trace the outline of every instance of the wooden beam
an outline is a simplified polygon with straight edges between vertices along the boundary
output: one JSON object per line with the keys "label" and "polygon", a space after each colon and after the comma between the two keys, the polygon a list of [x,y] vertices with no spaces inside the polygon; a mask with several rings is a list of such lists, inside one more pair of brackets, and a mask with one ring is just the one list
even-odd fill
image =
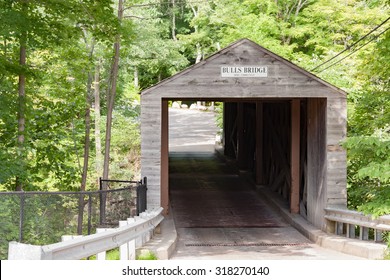
{"label": "wooden beam", "polygon": [[264,166],[263,145],[264,126],[263,121],[263,103],[262,101],[258,101],[257,103],[256,101],[256,147],[255,151],[256,159],[256,184],[260,185],[264,184]]}
{"label": "wooden beam", "polygon": [[161,201],[161,205],[164,209],[163,214],[168,216],[169,204],[169,137],[168,139],[169,131],[169,127],[168,100],[162,100],[161,125],[161,170],[160,179]]}
{"label": "wooden beam", "polygon": [[300,180],[299,176],[300,172],[299,173],[300,159],[300,99],[293,99],[291,103],[291,166],[291,179],[290,202],[290,212],[295,214],[299,213]]}

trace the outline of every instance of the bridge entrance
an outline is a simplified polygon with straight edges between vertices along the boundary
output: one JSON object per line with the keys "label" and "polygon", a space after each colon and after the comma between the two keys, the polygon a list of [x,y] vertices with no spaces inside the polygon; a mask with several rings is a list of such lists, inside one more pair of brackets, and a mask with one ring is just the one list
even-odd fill
{"label": "bridge entrance", "polygon": [[213,112],[203,112],[185,109],[169,109],[169,198],[170,204],[177,228],[269,228],[282,227],[287,225],[257,194],[251,179],[238,170],[236,161],[223,155],[223,149],[215,140],[217,132],[215,121],[215,116]]}
{"label": "bridge entrance", "polygon": [[253,179],[257,185],[262,185],[275,191],[285,198],[292,213],[300,213],[316,226],[325,230],[326,225],[324,209],[329,206],[346,206],[346,154],[340,143],[346,135],[346,93],[286,60],[248,40],[243,39],[222,50],[204,61],[187,69],[141,93],[141,173],[148,178],[148,205],[164,206],[167,215],[170,206],[169,193],[169,132],[168,101],[173,100],[191,100],[220,101],[224,103],[223,150],[224,156],[236,159],[238,170],[253,174]]}

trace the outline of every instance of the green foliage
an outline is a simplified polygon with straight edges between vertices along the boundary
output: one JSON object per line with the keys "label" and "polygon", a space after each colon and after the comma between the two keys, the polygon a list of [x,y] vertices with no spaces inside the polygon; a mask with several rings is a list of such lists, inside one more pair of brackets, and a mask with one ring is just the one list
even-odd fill
{"label": "green foliage", "polygon": [[384,260],[390,260],[390,234],[388,233],[387,232],[384,239],[387,243],[387,250],[385,252]]}
{"label": "green foliage", "polygon": [[0,259],[4,260],[8,254],[8,242],[12,240],[18,240],[19,236],[19,225],[17,221],[19,221],[20,198],[19,200],[17,196],[1,196],[0,199],[0,233],[1,231],[0,240]]}
{"label": "green foliage", "polygon": [[216,118],[217,127],[222,130],[223,128],[223,117],[224,103],[222,102],[215,102],[215,106]]}
{"label": "green foliage", "polygon": [[180,51],[182,47],[180,42],[172,40],[169,32],[170,22],[163,20],[163,14],[166,13],[164,7],[152,6],[147,9],[136,9],[132,15],[136,18],[133,23],[134,31],[134,36],[131,41],[124,45],[124,57],[129,65],[138,70],[139,76],[139,87],[142,89],[150,86],[165,78],[169,77],[188,65],[188,60]]}
{"label": "green foliage", "polygon": [[[109,0],[97,1],[86,0],[82,1],[2,1],[0,3],[0,55],[1,59],[0,74],[0,92],[1,96],[0,109],[0,156],[1,160],[0,167],[6,172],[1,172],[0,184],[3,189],[13,190],[16,179],[24,181],[24,190],[65,190],[75,189],[79,186],[80,164],[84,126],[82,113],[85,107],[85,100],[84,96],[87,74],[91,67],[88,51],[83,44],[83,31],[89,30],[97,40],[103,42],[117,33],[117,23]],[[17,127],[17,75],[25,73],[27,77],[26,85],[25,112],[26,123],[24,132],[23,155],[21,155],[16,143]],[[19,49],[23,43],[27,50],[27,67],[19,67]]]}
{"label": "green foliage", "polygon": [[158,260],[157,256],[152,252],[149,250],[145,250],[139,255],[138,255],[136,259],[139,260]]}
{"label": "green foliage", "polygon": [[363,81],[362,86],[351,95],[349,99],[350,103],[349,136],[345,144],[348,151],[348,175],[349,191],[348,191],[350,207],[358,209],[366,213],[370,213],[376,216],[390,213],[390,97],[389,93],[390,85],[390,72],[388,67],[382,67],[390,60],[390,33],[388,32],[377,41],[374,49],[364,59],[361,63],[357,77]]}
{"label": "green foliage", "polygon": [[345,145],[348,151],[349,158],[353,163],[359,166],[355,168],[356,172],[356,179],[362,179],[369,178],[374,180],[378,180],[378,182],[386,183],[390,182],[390,160],[389,156],[390,152],[390,139],[381,139],[378,137],[372,137],[357,136],[353,137],[349,137]]}

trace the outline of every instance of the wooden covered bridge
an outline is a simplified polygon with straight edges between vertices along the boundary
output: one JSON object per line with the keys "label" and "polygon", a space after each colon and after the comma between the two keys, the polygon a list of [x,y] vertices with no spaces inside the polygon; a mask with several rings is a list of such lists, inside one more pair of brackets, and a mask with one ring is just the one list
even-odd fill
{"label": "wooden covered bridge", "polygon": [[324,209],[329,206],[346,206],[346,151],[339,145],[346,135],[346,93],[248,39],[243,39],[220,51],[203,61],[142,92],[141,97],[142,176],[148,177],[148,204],[164,207],[166,214],[169,208],[168,143],[168,101],[185,100],[219,101],[224,103],[223,124],[223,146],[225,155],[236,158],[239,169],[253,172],[256,183],[273,189],[289,201],[291,213],[301,213],[312,224],[324,230],[326,226]]}

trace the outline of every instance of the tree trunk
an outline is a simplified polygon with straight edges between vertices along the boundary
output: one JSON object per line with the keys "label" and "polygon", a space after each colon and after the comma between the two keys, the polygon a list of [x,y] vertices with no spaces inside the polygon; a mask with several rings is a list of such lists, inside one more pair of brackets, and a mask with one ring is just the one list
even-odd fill
{"label": "tree trunk", "polygon": [[[90,112],[92,96],[92,74],[89,70],[88,74],[86,90],[85,99],[85,129],[84,146],[83,167],[81,180],[80,191],[82,192],[86,190],[86,186],[88,173],[89,160],[90,142],[90,136],[91,116]],[[78,227],[77,229],[78,235],[82,235],[83,219],[84,208],[85,204],[84,199],[84,195],[80,193],[79,198],[79,204],[78,223]],[[92,38],[91,44],[92,45],[88,46],[86,31],[84,31],[85,35],[85,41],[87,48],[89,51],[89,58],[92,60],[94,49],[94,38]]]}
{"label": "tree trunk", "polygon": [[198,42],[196,45],[197,54],[195,64],[199,63],[202,59],[202,49],[200,44]]}
{"label": "tree trunk", "polygon": [[[17,176],[15,184],[16,186],[16,191],[22,191],[25,179],[25,164],[26,159],[25,154],[25,118],[26,98],[26,94],[25,90],[26,84],[26,80],[25,71],[27,55],[27,33],[24,31],[22,31],[20,39],[20,47],[19,64],[21,68],[18,79],[18,110],[17,114],[18,122],[18,132],[17,143],[18,159],[18,163],[21,167],[20,170],[23,176]],[[22,2],[22,11],[25,15],[27,12],[27,2]]]}
{"label": "tree trunk", "polygon": [[95,70],[94,92],[95,101],[94,105],[95,125],[95,140],[96,162],[96,172],[97,174],[101,174],[102,168],[102,148],[101,144],[100,121],[101,117],[100,112],[100,61],[98,61]]}
{"label": "tree trunk", "polygon": [[[113,61],[111,69],[111,87],[107,96],[107,118],[106,123],[105,146],[103,168],[103,179],[107,180],[109,175],[110,153],[111,134],[112,120],[112,115],[113,111],[116,92],[117,79],[119,67],[120,45],[120,34],[117,34],[115,43],[114,44],[114,54]],[[106,196],[105,194],[101,194],[101,220],[103,223],[105,222]],[[120,23],[122,22],[123,14],[123,0],[119,0],[118,5],[118,18]],[[102,190],[107,190],[107,182],[102,183]]]}
{"label": "tree trunk", "polygon": [[[113,61],[111,69],[111,87],[109,93],[107,97],[107,117],[106,126],[105,145],[103,173],[103,179],[108,179],[109,172],[110,150],[111,135],[112,119],[112,115],[113,111],[116,92],[117,79],[119,66],[120,46],[120,36],[119,33],[116,37],[116,41],[114,44],[114,54]],[[121,23],[123,16],[123,0],[119,0],[118,7],[118,18]],[[106,184],[103,184],[103,189],[106,189]]]}
{"label": "tree trunk", "polygon": [[138,68],[139,67],[135,66],[134,71],[134,84],[135,88],[138,88],[139,86],[139,77]]}
{"label": "tree trunk", "polygon": [[176,25],[175,8],[175,0],[172,0],[172,28],[172,39],[175,41],[177,41],[176,32]]}
{"label": "tree trunk", "polygon": [[[91,122],[90,109],[91,105],[90,98],[92,82],[92,75],[89,71],[88,75],[87,88],[86,98],[85,119],[85,130],[84,147],[83,168],[81,182],[80,191],[86,191],[86,186],[88,170],[89,157],[90,141],[90,126]],[[77,228],[78,235],[82,235],[82,231],[83,217],[85,203],[84,200],[84,195],[80,194],[79,199],[79,203],[78,226],[78,230]]]}
{"label": "tree trunk", "polygon": [[[202,57],[203,57],[201,44],[199,42],[197,43],[196,44],[196,53],[197,51],[196,57],[195,64],[199,63],[202,59]],[[197,17],[198,13],[198,12],[195,7],[191,3],[190,6],[192,10],[195,19]],[[193,33],[197,34],[198,32],[198,26],[196,25],[194,26],[195,32]]]}

